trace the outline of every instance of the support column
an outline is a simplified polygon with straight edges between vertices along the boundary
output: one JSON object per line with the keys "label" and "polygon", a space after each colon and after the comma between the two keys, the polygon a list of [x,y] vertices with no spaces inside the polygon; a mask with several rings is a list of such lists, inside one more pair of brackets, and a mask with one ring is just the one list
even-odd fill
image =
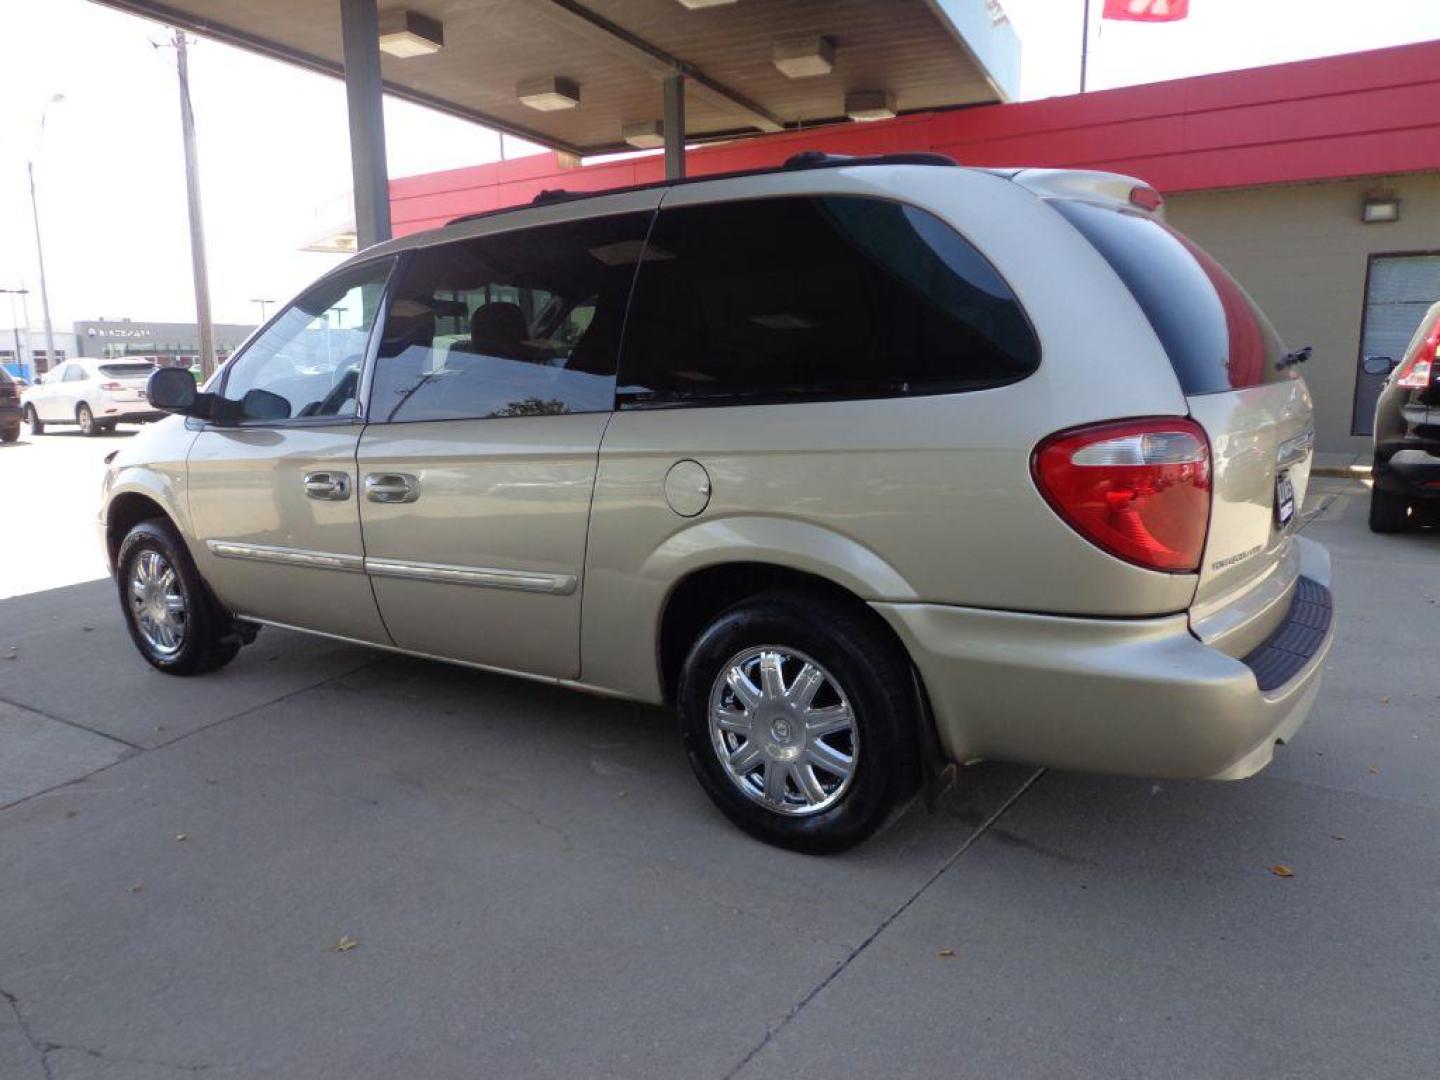
{"label": "support column", "polygon": [[198,336],[201,383],[206,383],[215,372],[216,360],[208,281],[208,271],[193,113],[189,85],[187,38],[185,31],[176,29],[174,38],[177,58],[190,235]]}
{"label": "support column", "polygon": [[664,97],[663,130],[665,142],[664,154],[666,179],[675,180],[685,177],[685,76],[679,73],[665,77],[663,87]]}
{"label": "support column", "polygon": [[361,249],[391,238],[391,230],[382,100],[382,86],[378,40],[378,17],[376,0],[340,0],[344,72],[348,111],[355,217],[358,245]]}

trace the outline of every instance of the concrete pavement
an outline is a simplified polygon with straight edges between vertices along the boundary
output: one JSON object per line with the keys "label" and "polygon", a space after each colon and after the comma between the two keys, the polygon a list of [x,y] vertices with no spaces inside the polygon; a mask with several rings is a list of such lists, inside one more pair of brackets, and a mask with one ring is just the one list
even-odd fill
{"label": "concrete pavement", "polygon": [[23,425],[19,442],[0,445],[0,475],[4,485],[0,492],[0,599],[103,577],[107,568],[93,528],[103,474],[103,458],[133,436],[137,428],[127,425],[113,434],[86,438],[74,427],[55,427],[37,438]]}
{"label": "concrete pavement", "polygon": [[961,788],[936,817],[915,809],[855,853],[819,860],[767,849],[729,827],[692,782],[666,712],[267,630],[230,668],[200,680],[155,674],[132,653],[106,580],[0,600],[0,1076],[8,1080],[146,1080],[186,1073],[243,1078],[708,1077],[1413,1077],[1434,1075],[1440,1055],[1440,925],[1433,902],[1440,885],[1440,666],[1433,661],[1440,587],[1440,534],[1372,537],[1357,482],[1317,483],[1306,528],[1335,555],[1338,637],[1325,692],[1311,721],[1264,775],[1241,784],[1153,783],[985,765],[963,771]]}

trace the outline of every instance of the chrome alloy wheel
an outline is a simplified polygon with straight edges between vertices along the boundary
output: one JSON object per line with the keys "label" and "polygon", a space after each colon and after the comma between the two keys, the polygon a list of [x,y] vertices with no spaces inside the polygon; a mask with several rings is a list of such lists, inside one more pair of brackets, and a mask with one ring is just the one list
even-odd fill
{"label": "chrome alloy wheel", "polygon": [[132,564],[129,587],[132,612],[141,635],[156,654],[167,658],[175,655],[184,644],[188,614],[186,600],[176,572],[160,552],[147,548],[141,552]]}
{"label": "chrome alloy wheel", "polygon": [[844,796],[855,776],[860,742],[852,708],[837,680],[821,665],[798,651],[778,646],[758,646],[743,651],[728,661],[715,681],[709,698],[708,723],[712,744],[727,776],[746,796],[773,812],[791,816],[812,815],[832,807]]}

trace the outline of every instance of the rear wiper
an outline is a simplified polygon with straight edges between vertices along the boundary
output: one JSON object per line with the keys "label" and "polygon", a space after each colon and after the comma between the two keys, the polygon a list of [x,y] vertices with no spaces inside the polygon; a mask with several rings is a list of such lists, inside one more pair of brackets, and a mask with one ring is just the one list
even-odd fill
{"label": "rear wiper", "polygon": [[1275,365],[1277,371],[1283,371],[1295,365],[1308,361],[1313,353],[1313,346],[1308,345],[1284,355]]}

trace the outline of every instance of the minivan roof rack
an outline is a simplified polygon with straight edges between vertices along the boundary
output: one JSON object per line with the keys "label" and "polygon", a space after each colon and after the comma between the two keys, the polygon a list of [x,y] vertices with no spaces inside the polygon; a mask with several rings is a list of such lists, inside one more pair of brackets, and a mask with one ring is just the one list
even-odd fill
{"label": "minivan roof rack", "polygon": [[[709,174],[589,191],[579,191],[560,188],[543,189],[530,200],[529,206],[547,205],[594,197],[709,181],[814,169],[861,166],[892,165],[914,165],[948,167],[958,167],[958,162],[946,155],[928,152],[904,152],[858,156],[829,153],[817,150],[807,150],[791,155],[781,165],[746,170]],[[523,208],[519,205],[458,216],[445,224],[452,225],[472,221]]]}

